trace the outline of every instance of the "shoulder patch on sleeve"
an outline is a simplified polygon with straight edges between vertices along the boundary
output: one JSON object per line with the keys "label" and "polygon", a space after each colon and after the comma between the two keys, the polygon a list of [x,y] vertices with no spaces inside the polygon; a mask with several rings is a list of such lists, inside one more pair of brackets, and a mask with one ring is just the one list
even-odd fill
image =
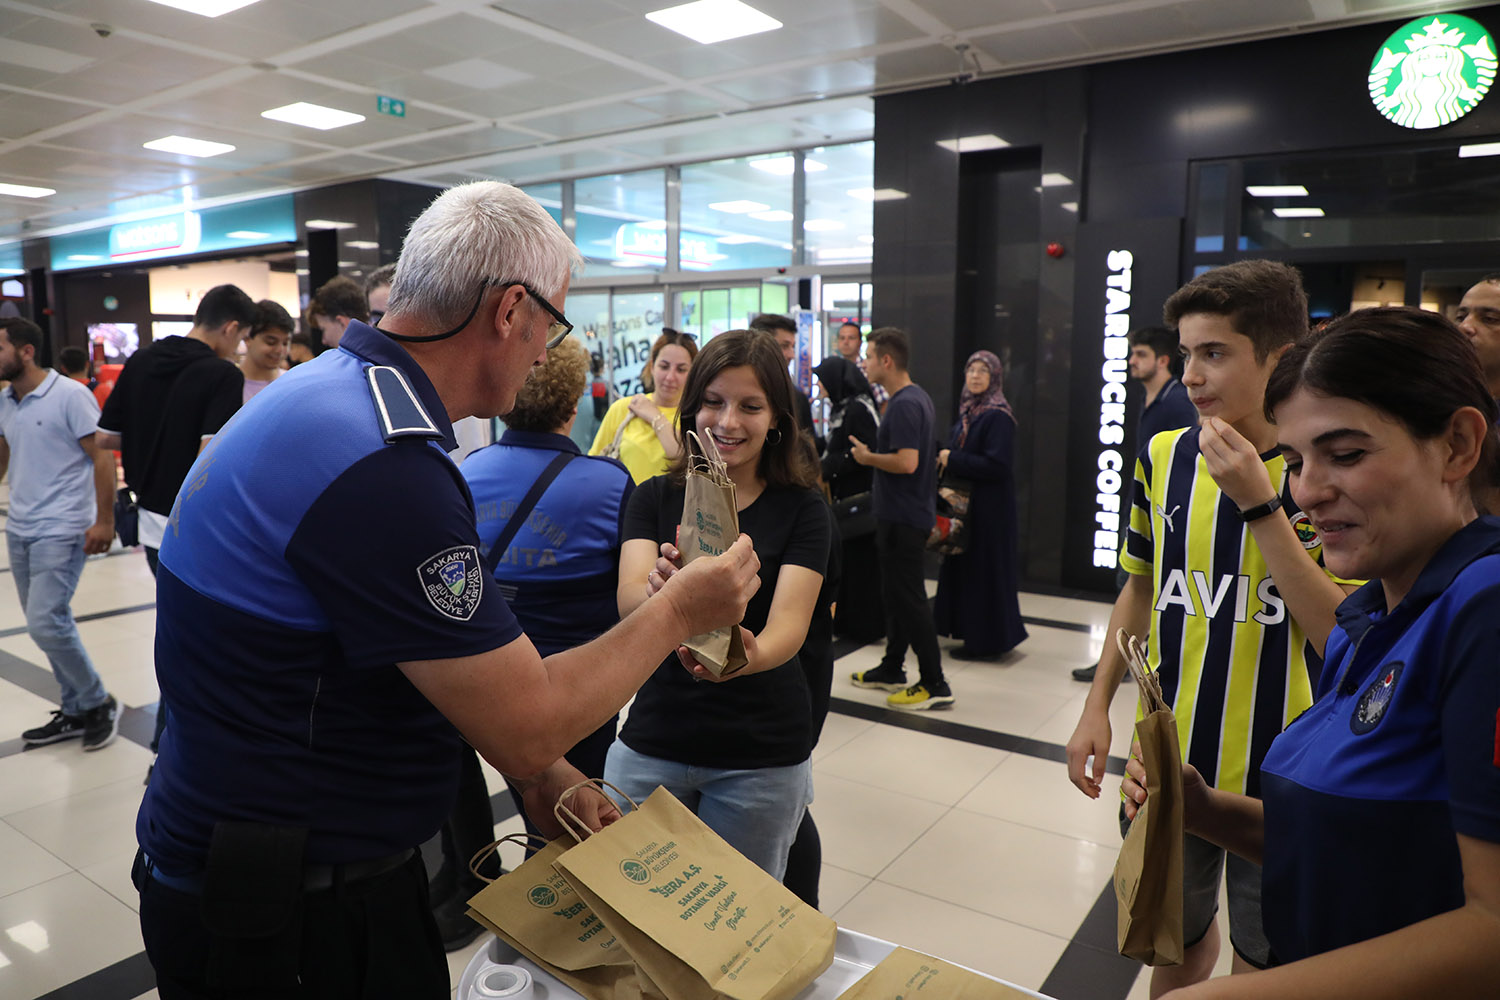
{"label": "shoulder patch on sleeve", "polygon": [[442,435],[402,372],[392,366],[371,366],[367,371],[367,378],[374,404],[382,426],[383,437],[388,444],[406,438],[442,440]]}
{"label": "shoulder patch on sleeve", "polygon": [[447,617],[460,621],[468,621],[479,606],[482,595],[484,575],[477,549],[471,545],[461,545],[444,549],[424,561],[417,569],[419,582],[425,595],[434,608]]}

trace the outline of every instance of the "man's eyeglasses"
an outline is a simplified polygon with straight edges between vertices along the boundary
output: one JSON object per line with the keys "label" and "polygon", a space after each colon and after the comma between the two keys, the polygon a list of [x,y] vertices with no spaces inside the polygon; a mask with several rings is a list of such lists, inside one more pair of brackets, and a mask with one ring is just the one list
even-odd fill
{"label": "man's eyeglasses", "polygon": [[545,346],[549,350],[558,346],[573,329],[573,325],[544,297],[524,282],[493,279],[485,279],[470,311],[457,326],[440,334],[424,336],[411,336],[394,334],[389,331],[381,331],[393,339],[409,342],[431,342],[449,338],[461,332],[473,319],[483,302],[487,291],[492,287],[507,288],[517,284],[555,320],[549,324]]}

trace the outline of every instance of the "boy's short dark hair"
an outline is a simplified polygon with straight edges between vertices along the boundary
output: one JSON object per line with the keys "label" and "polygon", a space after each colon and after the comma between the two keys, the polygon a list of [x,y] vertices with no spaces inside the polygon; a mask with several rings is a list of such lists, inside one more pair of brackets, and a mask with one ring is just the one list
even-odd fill
{"label": "boy's short dark hair", "polygon": [[200,302],[194,316],[194,325],[207,330],[218,330],[230,322],[238,322],[247,333],[254,324],[257,316],[257,307],[255,301],[239,287],[232,284],[223,284],[210,289]]}
{"label": "boy's short dark hair", "polygon": [[1179,341],[1177,335],[1163,327],[1152,326],[1139,328],[1130,332],[1129,341],[1131,347],[1146,346],[1158,357],[1165,355],[1170,358],[1175,358],[1179,348]]}
{"label": "boy's short dark hair", "polygon": [[750,321],[749,329],[775,334],[778,331],[787,331],[796,334],[798,325],[788,316],[777,314],[759,314]]}
{"label": "boy's short dark hair", "polygon": [[882,327],[873,331],[866,339],[870,353],[891,359],[899,369],[904,371],[909,369],[910,347],[909,335],[903,330],[895,327]]}
{"label": "boy's short dark hair", "polygon": [[341,315],[367,323],[369,318],[368,301],[364,288],[347,276],[340,275],[331,279],[318,289],[314,297],[314,302],[320,312],[326,317],[333,318]]}
{"label": "boy's short dark hair", "polygon": [[63,372],[69,376],[82,375],[87,372],[89,359],[88,353],[81,347],[75,346],[68,346],[61,349],[59,353],[59,364]]}
{"label": "boy's short dark hair", "polygon": [[396,263],[390,263],[375,269],[365,279],[364,288],[367,298],[376,288],[392,285],[396,269]]}
{"label": "boy's short dark hair", "polygon": [[39,326],[30,320],[20,317],[0,318],[0,329],[5,331],[11,344],[19,351],[23,346],[31,346],[35,352],[40,352],[43,338],[43,334]]}
{"label": "boy's short dark hair", "polygon": [[295,322],[285,308],[274,300],[266,299],[257,303],[257,318],[249,335],[254,336],[269,332],[280,331],[290,335],[295,329]]}
{"label": "boy's short dark hair", "polygon": [[1262,362],[1277,348],[1293,343],[1308,332],[1308,306],[1299,271],[1287,264],[1264,260],[1247,260],[1224,265],[1201,274],[1176,291],[1166,302],[1163,313],[1166,326],[1176,329],[1184,316],[1199,314],[1224,316],[1233,329],[1251,340],[1257,361]]}

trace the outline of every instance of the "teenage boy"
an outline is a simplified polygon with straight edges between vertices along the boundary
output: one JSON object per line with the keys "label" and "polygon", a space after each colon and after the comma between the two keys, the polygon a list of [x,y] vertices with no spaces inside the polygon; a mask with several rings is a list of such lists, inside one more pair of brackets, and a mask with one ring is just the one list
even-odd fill
{"label": "teenage boy", "polygon": [[242,399],[245,404],[283,373],[289,344],[295,324],[286,309],[273,300],[265,299],[256,304],[257,317],[251,331],[245,338],[245,353],[239,362],[244,379]]}
{"label": "teenage boy", "polygon": [[[1257,795],[1261,760],[1273,738],[1311,703],[1310,669],[1314,671],[1346,590],[1320,567],[1321,543],[1307,516],[1292,502],[1275,429],[1263,414],[1263,391],[1281,353],[1308,328],[1306,299],[1297,271],[1281,263],[1247,260],[1204,273],[1176,292],[1165,304],[1166,323],[1177,328],[1185,361],[1184,385],[1201,418],[1200,426],[1156,435],[1138,456],[1129,528],[1119,564],[1131,575],[1114,606],[1103,654],[1079,724],[1067,746],[1069,779],[1088,796],[1098,798],[1111,742],[1109,705],[1126,668],[1112,638],[1119,628],[1149,640],[1149,662],[1176,717],[1183,756],[1215,788]],[[1184,869],[1186,956],[1181,966],[1153,969],[1151,997],[1209,978],[1220,947],[1215,917],[1225,851],[1188,835]],[[1260,868],[1230,854],[1227,863],[1230,934],[1237,970],[1268,964],[1269,952],[1260,923]]]}
{"label": "teenage boy", "polygon": [[[905,331],[888,327],[875,330],[869,337],[868,375],[872,383],[883,386],[891,397],[878,429],[873,450],[858,438],[851,438],[851,455],[858,464],[873,468],[873,511],[876,521],[876,549],[880,565],[882,602],[886,625],[886,652],[877,668],[854,673],[850,679],[856,686],[891,691],[886,704],[899,710],[922,711],[954,704],[954,697],[942,671],[941,656],[924,580],[924,547],[935,520],[936,484],[934,433],[935,410],[930,396],[911,380],[908,370],[910,347]],[[919,682],[907,687],[904,660],[909,645],[918,657]]]}

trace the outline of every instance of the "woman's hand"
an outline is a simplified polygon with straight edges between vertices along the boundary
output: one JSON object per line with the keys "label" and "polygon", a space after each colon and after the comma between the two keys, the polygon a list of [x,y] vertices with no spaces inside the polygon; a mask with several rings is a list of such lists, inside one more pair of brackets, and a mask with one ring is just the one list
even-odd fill
{"label": "woman's hand", "polygon": [[648,575],[647,582],[647,597],[651,597],[661,589],[669,578],[682,568],[681,553],[671,542],[663,542],[660,547],[660,556],[657,560],[655,566]]}
{"label": "woman's hand", "polygon": [[936,460],[936,469],[940,476],[944,472],[949,460],[950,453],[950,449],[942,449],[937,453]]}
{"label": "woman's hand", "polygon": [[630,413],[653,425],[656,420],[662,416],[661,411],[648,395],[637,394],[631,397],[628,406]]}

